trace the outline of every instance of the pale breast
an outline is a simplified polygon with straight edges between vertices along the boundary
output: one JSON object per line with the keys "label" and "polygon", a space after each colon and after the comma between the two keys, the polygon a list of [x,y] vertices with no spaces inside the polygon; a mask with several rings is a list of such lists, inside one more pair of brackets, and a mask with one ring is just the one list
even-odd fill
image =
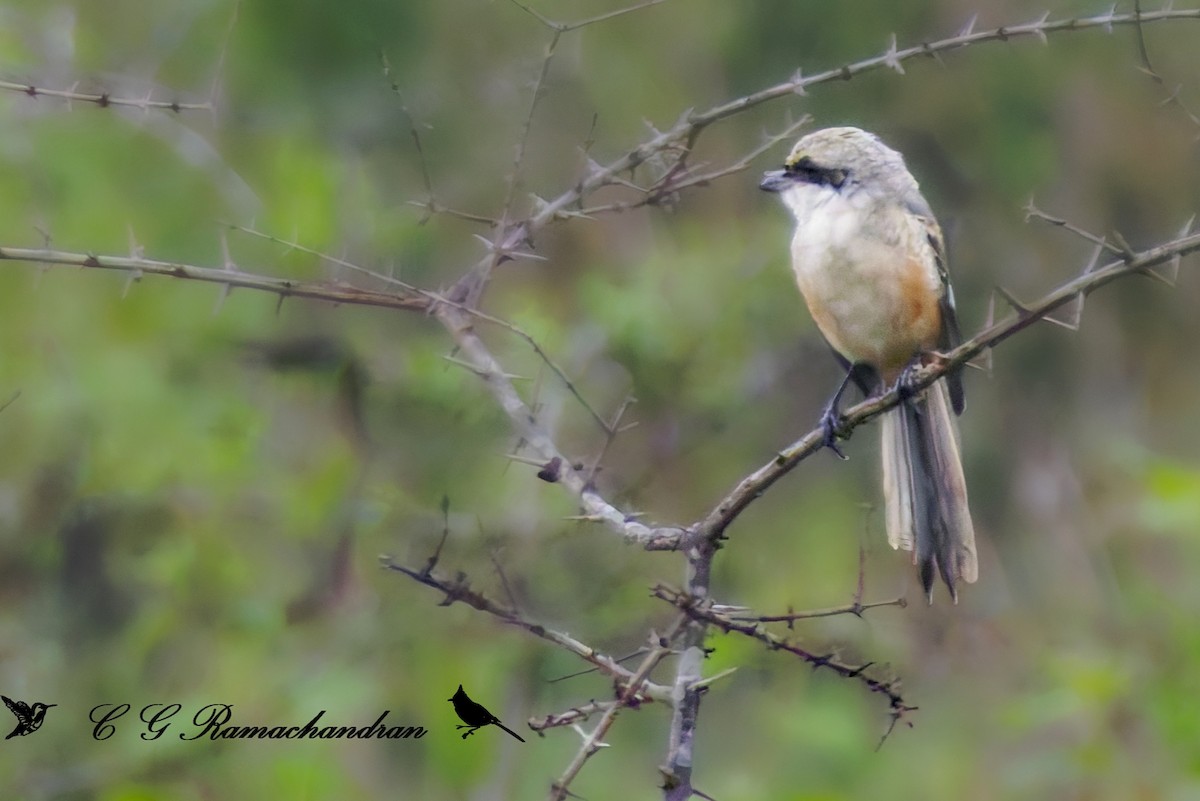
{"label": "pale breast", "polygon": [[792,199],[798,222],[792,245],[793,267],[797,283],[817,325],[833,347],[850,361],[874,365],[889,381],[919,352],[934,348],[939,337],[941,322],[938,302],[943,290],[932,249],[922,223],[901,207],[883,207],[862,192],[848,197],[830,190]]}

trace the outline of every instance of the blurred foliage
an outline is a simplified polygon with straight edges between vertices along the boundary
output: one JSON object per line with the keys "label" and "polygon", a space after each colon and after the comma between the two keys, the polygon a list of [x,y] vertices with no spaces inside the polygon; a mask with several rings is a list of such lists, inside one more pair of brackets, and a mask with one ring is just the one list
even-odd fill
{"label": "blurred foliage", "polygon": [[[28,799],[499,798],[542,796],[579,745],[569,730],[520,745],[489,730],[460,741],[448,699],[460,682],[510,724],[612,693],[595,674],[548,684],[583,667],[573,658],[377,567],[377,553],[420,566],[440,540],[445,495],[450,533],[439,567],[504,600],[496,563],[525,613],[617,655],[634,651],[670,614],[645,589],[682,578],[678,556],[637,552],[606,531],[563,520],[576,511],[561,491],[505,457],[518,443],[478,379],[446,360],[452,346],[437,325],[416,315],[288,301],[198,284],[0,262],[0,402],[19,394],[0,416],[0,689],[9,697],[58,703],[37,735],[0,742],[7,797]],[[992,375],[970,374],[963,451],[982,548],[981,579],[956,606],[889,608],[800,626],[803,640],[902,677],[906,700],[921,709],[876,752],[888,719],[880,697],[742,641],[715,635],[709,669],[740,668],[705,698],[695,782],[717,799],[1185,799],[1200,796],[1200,633],[1200,366],[1187,343],[1200,337],[1194,265],[1185,265],[1178,290],[1131,280],[1091,296],[1081,335],[1042,325],[1001,346]],[[0,243],[223,264],[222,221],[251,226],[423,286],[446,287],[479,257],[482,227],[444,214],[422,220],[425,170],[441,203],[483,215],[499,214],[550,31],[512,2],[258,1],[235,7],[229,0],[0,2],[0,78],[51,87],[201,101],[219,85],[216,115],[146,113],[9,94],[0,96]],[[658,521],[687,522],[813,423],[838,371],[800,305],[786,268],[787,213],[756,189],[756,175],[782,158],[783,146],[748,171],[683,194],[676,206],[560,223],[535,243],[546,262],[507,264],[495,276],[484,307],[533,333],[603,415],[638,397],[599,477],[607,496]],[[904,152],[947,231],[964,329],[981,326],[994,284],[1032,298],[1083,268],[1090,244],[1021,218],[1026,199],[1099,234],[1118,230],[1136,247],[1170,239],[1200,203],[1195,126],[1140,71],[1132,28],[976,46],[767,104],[714,126],[699,139],[696,162],[727,164],[800,115],[872,129]],[[1047,7],[1029,2],[736,3],[674,0],[562,35],[533,121],[516,212],[572,186],[592,158],[605,163],[685,111],[884,51],[893,32],[901,46],[953,34],[976,11],[979,29],[1036,19]],[[882,545],[873,431],[853,440],[848,464],[821,453],[764,496],[733,528],[714,569],[717,598],[772,613],[848,602],[866,548],[867,601],[916,594],[907,561]],[[301,724],[324,708],[328,723],[366,725],[387,708],[391,722],[430,729],[420,741],[144,742],[127,719],[110,740],[93,741],[87,711],[99,704],[232,703],[237,724]],[[669,715],[653,705],[625,713],[573,789],[583,797],[654,797]],[[567,452],[591,460],[604,441],[594,423],[523,342],[498,328],[480,329]],[[1197,106],[1198,25],[1181,21],[1145,29],[1155,66]],[[366,282],[287,248],[231,232],[229,253],[245,271]],[[620,7],[600,0],[533,3],[553,19],[576,20]],[[1106,13],[1097,3],[1058,2],[1051,16]]]}

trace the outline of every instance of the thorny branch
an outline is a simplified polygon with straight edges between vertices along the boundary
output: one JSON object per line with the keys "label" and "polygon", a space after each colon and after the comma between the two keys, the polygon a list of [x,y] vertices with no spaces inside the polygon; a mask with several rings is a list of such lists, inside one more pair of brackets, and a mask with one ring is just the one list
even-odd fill
{"label": "thorny branch", "polygon": [[666,0],[647,0],[641,3],[601,14],[593,17],[571,22],[560,22],[549,19],[518,0],[510,0],[514,4],[532,16],[545,26],[556,32],[567,32],[612,19],[616,17],[635,12],[647,7],[659,4]]}
{"label": "thorny branch", "polygon": [[462,602],[507,624],[520,628],[577,656],[612,678],[623,688],[636,687],[636,696],[630,695],[627,704],[635,699],[639,702],[671,702],[669,689],[646,681],[645,677],[637,678],[637,671],[630,671],[615,660],[565,633],[547,627],[529,620],[510,607],[503,605],[471,587],[465,574],[460,573],[450,580],[432,571],[437,559],[432,559],[422,569],[413,569],[397,562],[387,555],[380,555],[380,563],[384,568],[401,573],[424,585],[442,592],[445,596],[440,605],[448,606],[456,602]]}
{"label": "thorny branch", "polygon": [[797,612],[790,611],[782,615],[730,615],[729,619],[739,622],[755,622],[760,623],[785,622],[791,624],[798,620],[802,620],[836,616],[848,614],[861,617],[865,611],[875,608],[894,606],[902,608],[907,607],[907,600],[902,596],[890,600],[884,601],[864,603],[860,601],[840,606]]}
{"label": "thorny branch", "polygon": [[7,81],[0,81],[0,91],[8,91],[23,94],[35,99],[44,97],[93,104],[101,108],[122,107],[138,109],[145,111],[155,110],[179,113],[185,111],[211,111],[215,108],[210,100],[202,103],[174,101],[154,100],[152,94],[139,98],[117,96],[107,92],[81,92],[74,89],[57,89],[36,86],[32,84]]}
{"label": "thorny branch", "polygon": [[133,108],[143,112],[164,111],[179,114],[186,111],[204,111],[215,114],[220,85],[230,42],[240,12],[241,0],[237,0],[234,5],[229,24],[218,50],[214,75],[208,98],[205,102],[184,102],[177,100],[155,100],[152,91],[141,97],[129,97],[107,92],[81,92],[76,85],[68,89],[55,89],[26,82],[0,81],[0,90],[22,94],[32,98],[47,98],[92,104],[100,108]]}
{"label": "thorny branch", "polygon": [[[1134,5],[1135,9],[1137,45],[1141,71],[1150,77],[1152,81],[1161,87],[1166,88],[1166,81],[1152,64],[1145,38],[1144,30],[1141,22],[1146,18],[1141,6],[1141,0],[1135,0]],[[1181,86],[1175,86],[1160,103],[1165,106],[1172,105],[1181,112],[1195,127],[1200,128],[1200,117],[1179,98]]]}
{"label": "thorny branch", "polygon": [[256,290],[276,295],[280,302],[291,297],[340,303],[419,311],[427,311],[431,303],[427,297],[392,291],[388,292],[367,290],[343,283],[299,281],[222,268],[211,268],[145,258],[140,256],[100,255],[40,248],[36,249],[2,247],[0,251],[0,260],[25,262],[46,265],[67,265],[93,269],[120,271],[134,274],[138,279],[144,275],[155,275],[211,283],[221,286]]}
{"label": "thorny branch", "polygon": [[599,702],[592,700],[587,703],[573,707],[565,712],[547,715],[540,718],[531,719],[528,723],[531,729],[540,733],[551,728],[566,726],[573,726],[588,719],[594,714],[606,711],[618,702],[612,701]]}
{"label": "thorny branch", "polygon": [[642,685],[654,668],[671,653],[670,642],[685,619],[681,615],[663,635],[655,638],[657,642],[643,659],[635,674],[614,704],[608,706],[591,732],[585,735],[579,750],[558,780],[552,785],[549,797],[552,801],[561,801],[571,795],[568,788],[586,762],[605,745],[603,739],[622,709],[634,703]]}
{"label": "thorny branch", "polygon": [[654,596],[669,603],[678,608],[691,618],[716,627],[726,633],[735,632],[759,641],[772,650],[781,650],[792,654],[811,665],[814,670],[826,668],[842,677],[860,682],[871,692],[881,694],[889,701],[891,722],[883,737],[887,737],[905,714],[918,708],[906,704],[899,690],[899,682],[895,680],[883,680],[870,676],[866,672],[874,663],[869,662],[859,665],[850,665],[840,660],[833,654],[818,654],[808,650],[794,641],[774,635],[756,621],[741,621],[714,611],[711,604],[669,587],[658,585],[653,592]]}

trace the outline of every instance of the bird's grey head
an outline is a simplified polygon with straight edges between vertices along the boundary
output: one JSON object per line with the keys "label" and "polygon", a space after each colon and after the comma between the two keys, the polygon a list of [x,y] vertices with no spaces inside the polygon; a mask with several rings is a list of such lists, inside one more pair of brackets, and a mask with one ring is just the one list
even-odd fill
{"label": "bird's grey head", "polygon": [[916,181],[909,172],[901,155],[885,144],[875,135],[854,127],[836,127],[819,130],[806,135],[798,141],[785,161],[783,169],[770,171],[764,174],[759,187],[766,191],[782,193],[788,205],[793,206],[787,196],[797,190],[810,191],[812,187],[843,194],[864,190],[886,199],[895,199],[918,213],[928,213],[928,207],[920,194]]}

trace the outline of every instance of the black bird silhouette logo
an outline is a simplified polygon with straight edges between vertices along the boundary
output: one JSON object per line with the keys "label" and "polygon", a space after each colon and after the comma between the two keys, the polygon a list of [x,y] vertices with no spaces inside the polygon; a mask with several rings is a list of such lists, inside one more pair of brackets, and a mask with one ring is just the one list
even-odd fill
{"label": "black bird silhouette logo", "polygon": [[18,736],[24,736],[37,730],[42,724],[48,709],[58,705],[36,702],[31,705],[21,701],[15,701],[6,696],[0,695],[5,704],[17,719],[17,725],[11,733],[6,736],[6,740]]}
{"label": "black bird silhouette logo", "polygon": [[458,725],[458,729],[469,729],[461,736],[464,740],[483,726],[495,725],[520,741],[525,742],[523,738],[515,732],[505,726],[500,720],[484,707],[473,700],[468,696],[460,683],[457,691],[452,698],[448,699],[453,705],[457,716],[467,725]]}

